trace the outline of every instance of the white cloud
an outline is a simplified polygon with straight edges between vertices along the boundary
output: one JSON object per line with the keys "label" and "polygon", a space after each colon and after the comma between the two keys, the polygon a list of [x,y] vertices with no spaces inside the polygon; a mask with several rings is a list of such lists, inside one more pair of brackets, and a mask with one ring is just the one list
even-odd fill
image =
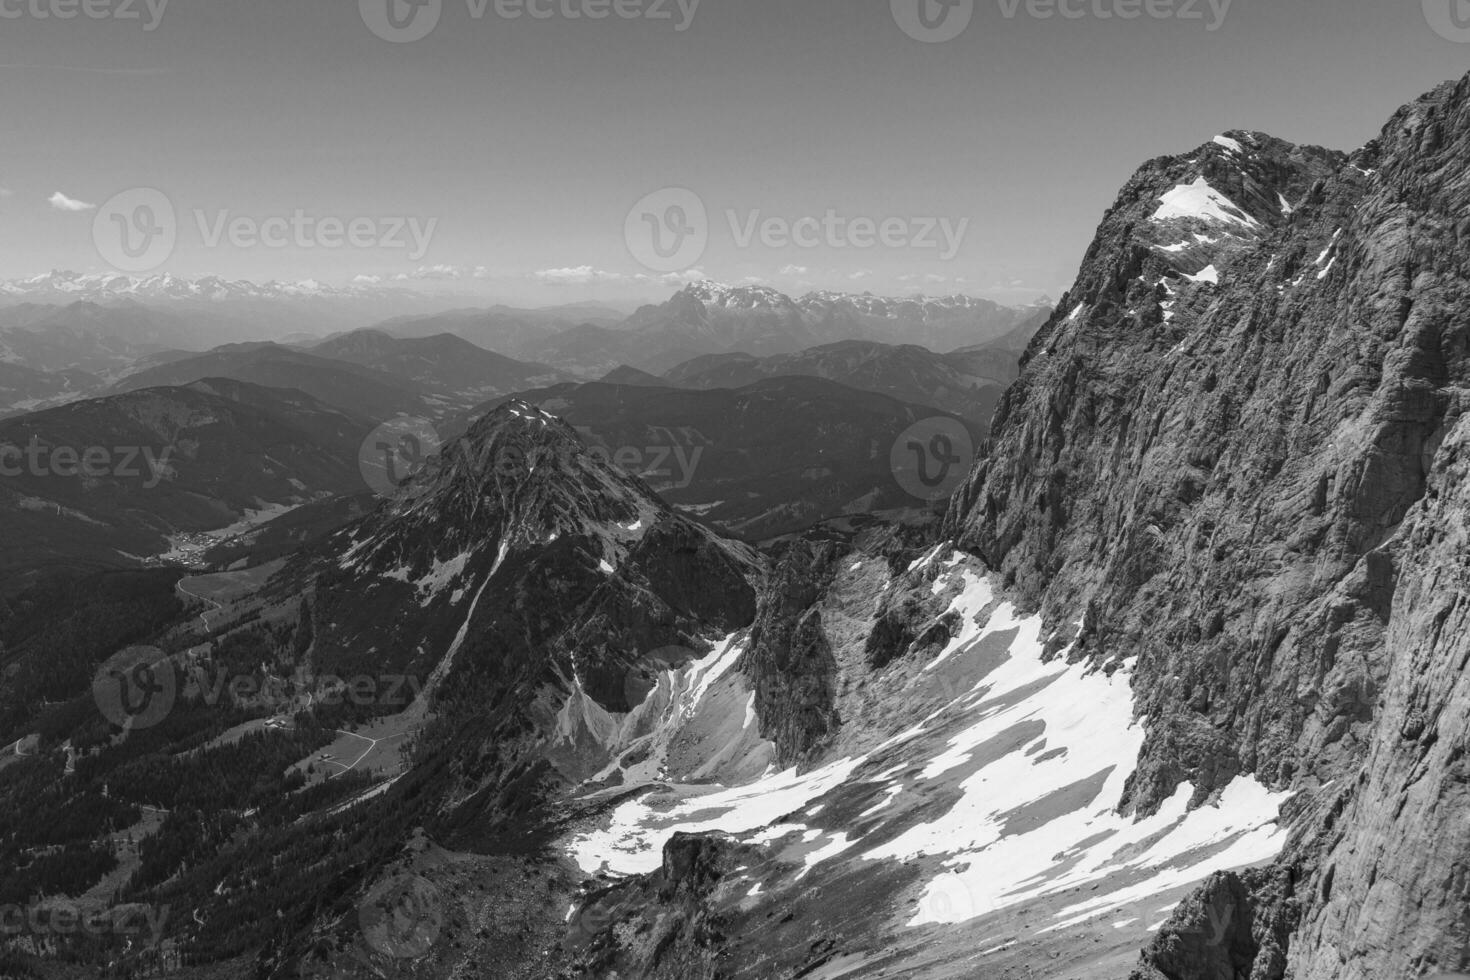
{"label": "white cloud", "polygon": [[631,275],[599,269],[589,265],[574,267],[545,269],[530,273],[530,278],[548,286],[575,286],[614,283],[646,285],[650,284],[676,288],[706,280],[709,276],[702,268],[698,268],[658,275],[639,273]]}
{"label": "white cloud", "polygon": [[847,277],[849,281],[861,281],[872,278],[874,274],[871,270],[859,270],[851,274]]}
{"label": "white cloud", "polygon": [[808,267],[795,265],[787,265],[780,270],[780,276],[797,277],[806,276],[810,271]]}
{"label": "white cloud", "polygon": [[53,209],[68,212],[81,212],[95,209],[96,205],[72,198],[59,191],[49,197],[49,203]]}
{"label": "white cloud", "polygon": [[0,199],[12,197],[14,192],[8,188],[0,186]]}
{"label": "white cloud", "polygon": [[375,275],[365,275],[361,274],[356,276],[351,280],[353,284],[360,285],[375,285],[382,282],[382,277]]}
{"label": "white cloud", "polygon": [[544,284],[557,286],[572,285],[586,285],[595,283],[616,282],[626,281],[627,277],[621,274],[597,269],[589,265],[584,266],[540,270],[533,273],[531,277]]}
{"label": "white cloud", "polygon": [[467,278],[482,279],[488,278],[489,272],[483,265],[472,268],[447,264],[438,264],[430,266],[421,266],[410,273],[399,273],[392,278],[396,281],[432,280],[455,281]]}
{"label": "white cloud", "polygon": [[654,277],[641,275],[636,278],[640,281],[653,282],[668,286],[681,286],[701,282],[709,279],[708,273],[701,268],[697,267],[680,272],[670,273]]}

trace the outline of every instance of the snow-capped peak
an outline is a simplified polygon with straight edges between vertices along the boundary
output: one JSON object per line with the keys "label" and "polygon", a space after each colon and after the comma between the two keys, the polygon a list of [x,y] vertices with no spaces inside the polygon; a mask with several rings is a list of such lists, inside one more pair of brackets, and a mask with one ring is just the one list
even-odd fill
{"label": "snow-capped peak", "polygon": [[0,282],[0,294],[19,299],[42,301],[52,300],[101,302],[123,299],[150,301],[192,301],[221,302],[235,300],[276,300],[310,298],[360,298],[403,290],[371,284],[354,284],[337,288],[313,279],[290,282],[273,280],[262,283],[212,276],[190,279],[165,273],[137,276],[109,273],[84,273],[56,270],[46,274]]}
{"label": "snow-capped peak", "polygon": [[699,301],[709,308],[718,308],[732,310],[746,310],[789,306],[792,302],[787,296],[770,287],[759,285],[747,285],[733,286],[710,280],[704,280],[687,286],[684,291],[686,295]]}

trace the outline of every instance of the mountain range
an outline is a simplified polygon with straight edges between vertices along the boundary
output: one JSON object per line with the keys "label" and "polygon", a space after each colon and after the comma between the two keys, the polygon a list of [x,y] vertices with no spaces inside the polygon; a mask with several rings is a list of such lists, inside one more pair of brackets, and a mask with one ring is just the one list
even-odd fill
{"label": "mountain range", "polygon": [[[570,384],[518,393],[513,400],[536,406],[571,425],[589,450],[648,483],[664,500],[731,535],[757,542],[801,532],[812,525],[843,518],[862,520],[876,513],[921,518],[932,502],[911,494],[896,478],[891,459],[905,432],[920,424],[945,420],[976,446],[986,432],[983,425],[922,405],[812,377],[780,376],[741,385],[695,391],[648,385]],[[463,431],[451,423],[442,430],[447,438]],[[472,417],[505,403],[503,399],[478,409]]]}
{"label": "mountain range", "polygon": [[986,427],[1005,389],[1019,376],[1019,354],[1001,350],[985,354],[981,350],[939,355],[917,346],[895,347],[868,341],[845,341],[792,354],[758,358],[744,353],[708,355],[680,364],[665,374],[668,381],[679,386],[703,389],[743,387],[762,379],[786,376],[820,377],[839,382],[849,387],[886,394],[908,402],[934,406]]}
{"label": "mountain range", "polygon": [[[608,366],[625,384],[567,382],[445,415],[446,444],[370,509],[225,569],[107,569],[60,581],[29,580],[0,607],[0,898],[43,925],[77,912],[115,926],[76,938],[43,927],[5,941],[0,969],[47,978],[81,970],[201,976],[705,980],[912,978],[916,980],[1420,980],[1470,971],[1466,878],[1470,673],[1470,75],[1404,106],[1367,145],[1347,154],[1240,129],[1139,167],[1105,213],[1070,289],[1049,315],[1009,311],[977,335],[952,336],[946,308],[792,298],[700,284],[605,331],[657,356]],[[173,463],[162,520],[129,482],[26,483],[10,507],[68,508],[148,544],[196,513],[350,480],[363,419],[301,392],[208,381],[113,395],[0,422],[0,446],[40,426],[47,445],[161,440],[218,463],[208,483]],[[959,418],[795,369],[917,390],[943,370],[1007,386],[943,515],[777,513],[772,500],[847,500],[884,468],[895,482],[955,464]],[[329,348],[362,364],[269,344],[207,354],[378,383],[424,401],[462,348],[433,331],[426,349],[350,334]],[[708,471],[727,523],[775,521],[758,543],[736,538],[625,449],[710,449]],[[826,337],[832,321],[929,329],[930,355],[869,336]],[[661,372],[746,385],[658,387]],[[751,478],[785,481],[765,500]],[[153,918],[150,942],[125,932]]]}
{"label": "mountain range", "polygon": [[[714,353],[794,353],[816,344],[855,339],[911,344],[914,338],[982,344],[1002,333],[1033,333],[1046,307],[1011,309],[964,297],[936,300],[891,300],[814,293],[796,302],[768,289],[722,287],[709,282],[690,287],[662,306],[644,308],[630,318],[605,306],[578,304],[532,311],[498,307],[381,318],[398,300],[422,307],[433,299],[393,287],[363,286],[335,289],[314,283],[283,285],[168,277],[82,276],[60,273],[9,284],[0,297],[0,362],[10,365],[0,397],[0,418],[102,393],[124,377],[147,374],[148,383],[182,383],[229,371],[207,370],[184,377],[213,351],[269,341],[352,363],[392,361],[440,398],[470,403],[514,388],[568,378],[595,380],[624,365],[661,374],[691,357]],[[169,372],[148,371],[172,362],[187,362]],[[241,380],[277,383],[256,373]],[[529,382],[506,380],[525,371]]]}

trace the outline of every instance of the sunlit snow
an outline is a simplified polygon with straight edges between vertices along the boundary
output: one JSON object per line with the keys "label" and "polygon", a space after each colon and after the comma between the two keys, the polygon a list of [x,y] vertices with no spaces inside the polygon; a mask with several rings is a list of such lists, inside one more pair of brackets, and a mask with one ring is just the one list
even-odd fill
{"label": "sunlit snow", "polygon": [[1152,217],[1156,221],[1179,218],[1203,219],[1252,227],[1257,227],[1259,222],[1217,191],[1201,175],[1191,184],[1176,186],[1162,196],[1160,206]]}
{"label": "sunlit snow", "polygon": [[[956,595],[947,608],[960,619],[958,632],[919,676],[965,678],[943,706],[860,757],[836,760],[806,773],[769,771],[748,786],[673,786],[626,801],[568,844],[571,855],[586,873],[646,874],[660,867],[663,845],[676,833],[725,832],[796,855],[790,880],[820,876],[823,865],[941,859],[908,925],[964,922],[1007,908],[1047,898],[1056,914],[1035,924],[1038,932],[1064,928],[1199,882],[1214,871],[1270,861],[1286,840],[1277,815],[1288,794],[1271,792],[1248,776],[1235,779],[1214,803],[1189,811],[1193,787],[1185,784],[1153,815],[1139,820],[1116,810],[1146,735],[1135,715],[1130,662],[1099,670],[1089,659],[1069,664],[1066,650],[1047,660],[1041,620],[998,600],[992,580],[978,562],[958,552],[935,550],[914,563],[915,569],[943,561],[938,591]],[[742,646],[734,637],[689,669],[684,712],[692,711],[741,655]],[[856,777],[878,797],[839,832],[809,825],[829,802],[840,801]],[[923,799],[943,797],[945,804],[915,811]],[[754,698],[743,706],[752,722]]]}

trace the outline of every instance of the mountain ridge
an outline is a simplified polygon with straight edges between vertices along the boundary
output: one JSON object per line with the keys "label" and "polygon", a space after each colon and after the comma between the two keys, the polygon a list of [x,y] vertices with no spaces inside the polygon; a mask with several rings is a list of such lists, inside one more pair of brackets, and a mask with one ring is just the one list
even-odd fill
{"label": "mountain ridge", "polygon": [[[1458,685],[1432,693],[1388,656],[1388,642],[1417,649],[1417,662],[1434,671],[1455,646],[1433,640],[1403,585],[1434,573],[1401,541],[1428,532],[1417,512],[1446,505],[1470,379],[1466,350],[1465,189],[1453,176],[1470,158],[1469,77],[1443,86],[1395,114],[1377,139],[1350,155],[1235,134],[1188,155],[1151,161],[1129,182],[1101,226],[1073,290],[1031,346],[1021,381],[1008,392],[996,416],[996,446],[955,499],[948,530],[996,569],[1024,603],[1057,624],[1085,608],[1077,648],[1092,658],[1139,656],[1153,682],[1140,690],[1149,736],[1123,802],[1147,813],[1187,778],[1202,805],[1241,772],[1296,791],[1297,836],[1281,860],[1291,882],[1285,892],[1258,880],[1244,891],[1249,909],[1268,916],[1298,902],[1302,921],[1286,948],[1257,942],[1238,924],[1239,950],[1260,976],[1313,980],[1409,975],[1422,963],[1463,970],[1467,936],[1459,925],[1415,933],[1416,907],[1453,901],[1436,887],[1450,859],[1439,847],[1423,858],[1397,853],[1398,870],[1365,864],[1367,850],[1414,795],[1384,784],[1389,773],[1363,765],[1382,754],[1428,766],[1423,794],[1460,794],[1454,773],[1426,746],[1397,748],[1404,706],[1393,692],[1414,688],[1450,733],[1464,730]],[[1180,940],[1177,922],[1166,925],[1138,971],[1148,979],[1215,967],[1225,952]],[[1464,840],[1420,805],[1411,815],[1387,834],[1389,840]],[[1380,874],[1426,883],[1418,900],[1372,888]],[[1173,252],[1160,242],[1183,231],[1215,240]],[[1192,204],[1193,213],[1168,211],[1170,195]]]}

